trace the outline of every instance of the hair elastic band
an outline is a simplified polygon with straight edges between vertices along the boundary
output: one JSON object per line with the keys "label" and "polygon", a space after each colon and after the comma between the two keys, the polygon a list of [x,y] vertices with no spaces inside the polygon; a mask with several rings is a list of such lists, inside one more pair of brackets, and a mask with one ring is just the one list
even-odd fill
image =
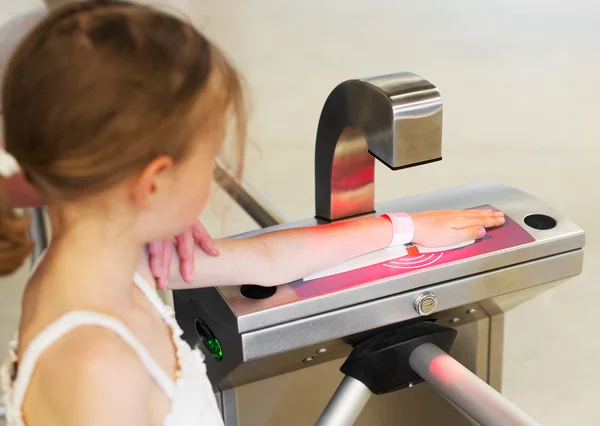
{"label": "hair elastic band", "polygon": [[2,148],[0,148],[0,175],[6,178],[10,177],[14,174],[19,172],[19,167],[15,159]]}

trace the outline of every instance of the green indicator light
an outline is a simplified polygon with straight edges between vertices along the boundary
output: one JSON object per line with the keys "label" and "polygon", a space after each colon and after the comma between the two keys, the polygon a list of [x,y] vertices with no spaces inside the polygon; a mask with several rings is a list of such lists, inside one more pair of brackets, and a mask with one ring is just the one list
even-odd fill
{"label": "green indicator light", "polygon": [[220,362],[223,358],[223,351],[219,341],[210,329],[207,323],[201,319],[197,317],[195,324],[196,331],[201,340],[206,348],[210,353],[216,361]]}
{"label": "green indicator light", "polygon": [[218,361],[221,361],[223,357],[223,354],[221,346],[219,342],[216,338],[212,338],[214,339],[209,339],[206,341],[206,345],[209,350],[214,358]]}

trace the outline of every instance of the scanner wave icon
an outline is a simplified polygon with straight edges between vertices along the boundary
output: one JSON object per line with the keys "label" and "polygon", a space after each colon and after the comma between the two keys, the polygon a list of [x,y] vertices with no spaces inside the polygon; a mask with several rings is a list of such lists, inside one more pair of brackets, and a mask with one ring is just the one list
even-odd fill
{"label": "scanner wave icon", "polygon": [[417,269],[432,265],[439,261],[443,257],[443,253],[438,253],[436,254],[432,253],[427,255],[422,255],[414,257],[405,257],[394,260],[382,265],[394,269]]}

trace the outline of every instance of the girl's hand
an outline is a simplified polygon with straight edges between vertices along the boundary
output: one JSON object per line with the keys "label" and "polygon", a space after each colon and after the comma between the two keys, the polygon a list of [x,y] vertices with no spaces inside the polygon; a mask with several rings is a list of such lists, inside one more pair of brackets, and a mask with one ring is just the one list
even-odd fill
{"label": "girl's hand", "polygon": [[486,235],[486,228],[490,228],[503,225],[505,221],[503,213],[484,210],[463,210],[461,211],[432,211],[415,214],[410,215],[414,224],[414,234],[413,243],[426,247],[441,247],[454,245],[471,240],[479,239]]}
{"label": "girl's hand", "polygon": [[173,252],[176,247],[180,260],[180,272],[183,279],[188,283],[192,283],[194,278],[194,247],[197,243],[207,255],[218,256],[219,252],[215,246],[213,240],[201,223],[198,221],[173,240],[159,241],[153,242],[149,244],[150,261],[150,268],[155,278],[160,289],[166,289],[168,286],[167,278],[169,274]]}

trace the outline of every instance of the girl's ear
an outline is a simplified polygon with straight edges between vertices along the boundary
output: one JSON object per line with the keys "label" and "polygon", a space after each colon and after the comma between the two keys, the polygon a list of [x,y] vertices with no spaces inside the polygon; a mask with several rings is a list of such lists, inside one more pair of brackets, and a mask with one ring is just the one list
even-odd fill
{"label": "girl's ear", "polygon": [[145,209],[149,206],[153,197],[161,188],[165,186],[168,173],[173,167],[173,161],[171,157],[163,155],[153,160],[144,168],[139,176],[133,181],[132,190],[132,196],[138,208]]}

